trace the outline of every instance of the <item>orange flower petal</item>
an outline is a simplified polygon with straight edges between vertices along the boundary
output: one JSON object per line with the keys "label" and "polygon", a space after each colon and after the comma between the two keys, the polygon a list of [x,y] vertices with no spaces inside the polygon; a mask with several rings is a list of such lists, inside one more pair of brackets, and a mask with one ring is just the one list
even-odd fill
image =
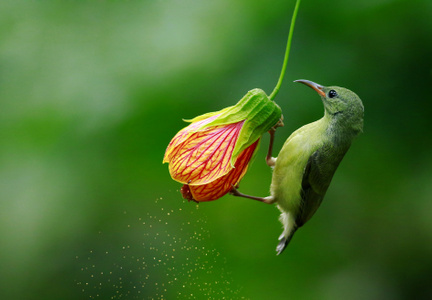
{"label": "orange flower petal", "polygon": [[196,132],[191,135],[182,143],[172,150],[169,156],[170,160],[169,169],[172,178],[177,181],[191,185],[199,185],[209,183],[226,174],[233,168],[231,161],[233,151],[238,137],[244,121],[236,123],[219,126],[211,127],[202,131]]}
{"label": "orange flower petal", "polygon": [[163,163],[170,162],[172,158],[172,154],[176,147],[182,143],[189,137],[198,129],[203,126],[211,122],[220,115],[216,115],[206,119],[192,123],[178,132],[171,141],[168,146],[164,156]]}
{"label": "orange flower petal", "polygon": [[[191,200],[202,201],[208,201],[215,200],[223,196],[229,192],[232,188],[232,187],[237,185],[243,177],[247,171],[248,165],[257,147],[259,140],[256,141],[256,142],[241,152],[237,159],[235,163],[235,168],[233,169],[227,174],[207,184],[203,185],[193,186],[189,185],[189,190],[183,189],[189,193],[187,199]],[[189,195],[192,194],[192,197]]]}

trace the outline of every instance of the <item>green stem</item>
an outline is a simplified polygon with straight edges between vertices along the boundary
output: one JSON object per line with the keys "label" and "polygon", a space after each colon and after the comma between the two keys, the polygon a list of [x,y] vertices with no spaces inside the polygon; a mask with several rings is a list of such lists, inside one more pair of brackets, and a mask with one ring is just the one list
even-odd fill
{"label": "green stem", "polygon": [[291,44],[294,28],[295,23],[299,7],[301,0],[297,0],[296,3],[291,21],[287,44],[285,52],[285,55],[281,72],[279,79],[273,91],[269,96],[270,100],[274,100],[275,97],[279,91],[280,88],[284,77],[288,61]]}

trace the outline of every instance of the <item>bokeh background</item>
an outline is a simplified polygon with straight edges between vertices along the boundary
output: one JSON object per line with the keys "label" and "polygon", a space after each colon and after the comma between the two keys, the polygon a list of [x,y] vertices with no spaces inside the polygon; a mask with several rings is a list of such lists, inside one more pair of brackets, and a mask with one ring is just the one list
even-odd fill
{"label": "bokeh background", "polygon": [[[186,124],[181,120],[234,104],[250,89],[258,87],[270,93],[279,77],[294,1],[228,0],[147,0],[139,1],[0,1],[0,8],[0,277],[0,299],[422,299],[432,299],[432,96],[432,0],[327,0],[303,0],[299,11],[286,79],[276,100],[285,115],[285,127],[277,129],[276,152],[293,130],[322,116],[323,109],[317,94],[303,85],[292,83],[296,79],[309,79],[325,85],[341,85],[357,92],[365,104],[365,127],[340,166],[321,207],[309,223],[299,231],[282,256],[274,255],[280,228],[277,208],[252,201],[226,196],[217,201],[198,205],[184,201],[178,191],[181,185],[171,180],[166,166],[161,163],[166,146],[177,131]],[[264,161],[268,138],[267,134],[255,161],[240,186],[244,193],[267,196],[271,173]]]}

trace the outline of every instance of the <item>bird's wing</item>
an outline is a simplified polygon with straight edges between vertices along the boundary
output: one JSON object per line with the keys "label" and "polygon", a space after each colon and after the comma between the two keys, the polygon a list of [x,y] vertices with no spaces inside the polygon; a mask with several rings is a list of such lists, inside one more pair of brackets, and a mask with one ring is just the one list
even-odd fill
{"label": "bird's wing", "polygon": [[307,163],[303,174],[302,183],[301,199],[300,212],[297,217],[296,222],[297,226],[299,227],[305,224],[314,214],[320,205],[323,199],[334,174],[339,164],[343,157],[343,153],[340,157],[329,159],[328,154],[328,150],[326,146],[323,146],[311,155]]}

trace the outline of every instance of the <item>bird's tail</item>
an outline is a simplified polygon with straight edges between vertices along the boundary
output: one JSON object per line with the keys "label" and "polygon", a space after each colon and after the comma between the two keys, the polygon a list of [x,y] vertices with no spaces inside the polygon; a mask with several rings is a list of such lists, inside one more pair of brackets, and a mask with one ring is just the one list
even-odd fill
{"label": "bird's tail", "polygon": [[276,247],[277,255],[280,255],[287,246],[288,245],[297,229],[295,222],[289,214],[288,212],[282,212],[282,213],[279,219],[283,225],[284,230],[282,234],[280,235],[279,240],[280,241]]}

